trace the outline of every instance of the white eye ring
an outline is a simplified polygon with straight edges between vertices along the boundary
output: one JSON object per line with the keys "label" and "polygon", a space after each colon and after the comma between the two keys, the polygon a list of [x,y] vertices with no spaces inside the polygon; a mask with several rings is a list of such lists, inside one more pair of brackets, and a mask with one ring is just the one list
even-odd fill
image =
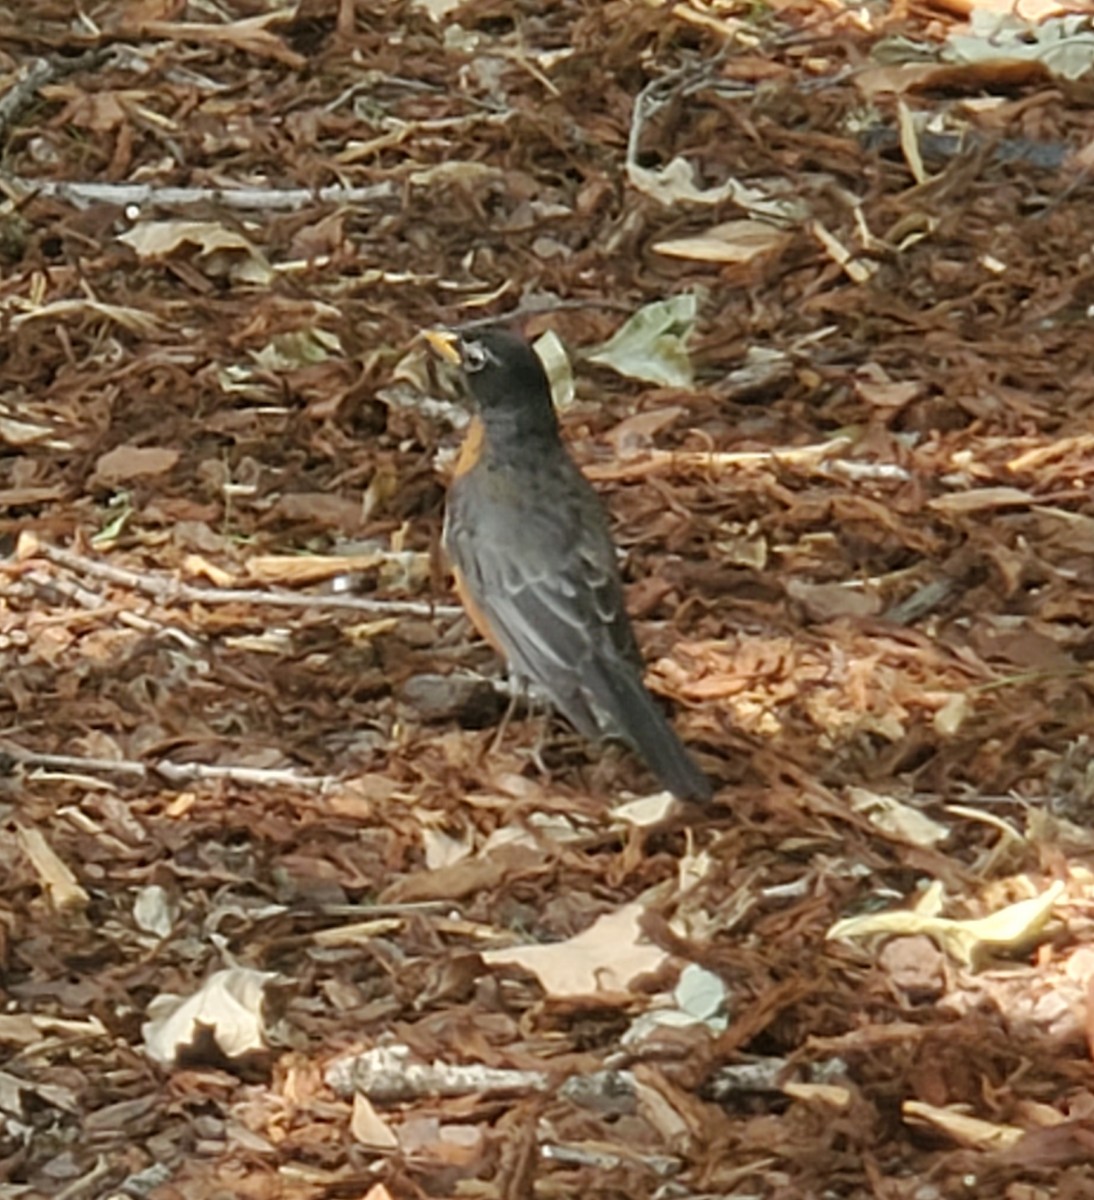
{"label": "white eye ring", "polygon": [[477,372],[485,367],[490,358],[490,354],[481,342],[474,341],[463,342],[462,351],[463,367],[470,372]]}

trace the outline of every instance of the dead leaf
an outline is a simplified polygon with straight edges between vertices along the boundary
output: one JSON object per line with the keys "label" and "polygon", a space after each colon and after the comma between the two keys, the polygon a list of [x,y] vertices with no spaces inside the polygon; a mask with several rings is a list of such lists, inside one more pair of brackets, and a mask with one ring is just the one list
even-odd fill
{"label": "dead leaf", "polygon": [[486,951],[482,958],[489,964],[519,966],[535,974],[551,997],[588,997],[626,994],[638,978],[660,971],[669,961],[666,952],[646,941],[640,927],[645,910],[641,904],[632,903],[599,918],[585,931],[566,941],[551,945],[531,945]]}
{"label": "dead leaf", "polygon": [[179,451],[167,448],[127,445],[120,445],[100,456],[96,462],[95,479],[109,488],[135,479],[157,476],[170,471],[180,459]]}
{"label": "dead leaf", "polygon": [[146,1052],[155,1061],[165,1067],[173,1066],[187,1053],[200,1052],[202,1036],[210,1037],[217,1050],[228,1060],[243,1058],[267,1048],[263,1006],[266,986],[278,976],[274,973],[234,967],[221,970],[208,977],[197,992],[188,997],[165,993],[154,998],[147,1007],[148,1020],[141,1026]]}
{"label": "dead leaf", "polygon": [[925,933],[963,964],[975,968],[991,953],[1021,950],[1036,942],[1050,919],[1057,900],[1064,894],[1067,885],[1057,880],[1041,895],[1008,906],[986,917],[966,920],[950,919],[915,910],[864,915],[838,921],[828,932],[828,938],[853,938],[892,934],[912,936]]}
{"label": "dead leaf", "polygon": [[355,1091],[353,1098],[353,1108],[350,1126],[350,1132],[357,1142],[373,1151],[386,1152],[397,1150],[400,1142],[389,1125],[379,1114],[366,1096],[360,1091]]}
{"label": "dead leaf", "polygon": [[1017,506],[1032,506],[1035,502],[1035,497],[1029,493],[1013,487],[1004,486],[973,489],[969,491],[949,494],[931,499],[927,506],[937,511],[959,514],[978,512],[985,510]]}
{"label": "dead leaf", "polygon": [[945,1134],[958,1144],[980,1150],[1005,1150],[1015,1145],[1026,1133],[1021,1128],[988,1122],[971,1116],[952,1107],[940,1107],[909,1099],[902,1106],[903,1115],[913,1124],[927,1125]]}
{"label": "dead leaf", "polygon": [[796,578],[790,578],[786,586],[787,593],[802,605],[811,620],[821,622],[840,617],[867,617],[877,615],[884,607],[880,597],[855,586],[842,583],[823,583],[815,584]]}
{"label": "dead leaf", "polygon": [[33,866],[43,890],[56,911],[61,912],[86,909],[90,902],[90,897],[78,882],[74,873],[61,859],[52,848],[40,830],[20,823],[15,827],[18,841]]}
{"label": "dead leaf", "polygon": [[306,555],[259,555],[248,559],[246,564],[247,574],[253,579],[269,584],[279,584],[287,586],[297,586],[320,582],[338,576],[367,570],[383,564],[389,555],[381,552],[356,555],[330,556]]}
{"label": "dead leaf", "polygon": [[853,378],[855,391],[865,402],[877,408],[887,410],[899,410],[921,396],[924,391],[924,383],[920,380],[894,381],[879,364],[869,363],[858,369]]}
{"label": "dead leaf", "polygon": [[853,809],[864,815],[885,835],[911,845],[924,846],[938,845],[949,836],[950,830],[919,811],[891,796],[879,794],[861,787],[852,787],[848,792]]}
{"label": "dead leaf", "polygon": [[700,234],[655,243],[652,250],[668,257],[716,263],[748,263],[757,258],[773,254],[789,243],[789,236],[784,230],[765,222],[744,219],[719,224]]}
{"label": "dead leaf", "polygon": [[308,64],[308,60],[290,49],[284,42],[266,27],[285,18],[284,12],[276,11],[258,16],[226,22],[222,24],[155,20],[141,22],[132,28],[133,35],[141,39],[155,39],[172,40],[225,47],[262,59],[273,59],[294,70],[303,70]]}
{"label": "dead leaf", "polygon": [[132,247],[142,261],[157,261],[166,258],[185,246],[193,246],[203,269],[213,277],[229,277],[236,282],[257,285],[268,284],[273,278],[273,273],[264,255],[241,233],[216,222],[179,219],[156,221],[141,221],[128,232],[118,236],[118,240]]}

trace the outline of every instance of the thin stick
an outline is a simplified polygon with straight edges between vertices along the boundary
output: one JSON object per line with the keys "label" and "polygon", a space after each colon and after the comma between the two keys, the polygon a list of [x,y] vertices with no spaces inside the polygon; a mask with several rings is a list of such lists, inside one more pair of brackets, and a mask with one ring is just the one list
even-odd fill
{"label": "thin stick", "polygon": [[212,203],[226,208],[260,211],[290,211],[318,204],[369,206],[381,206],[396,203],[401,195],[401,186],[393,181],[362,187],[327,186],[320,188],[185,187],[135,184],[47,180],[2,174],[0,180],[5,189],[21,197],[27,193],[68,202],[80,207],[102,204],[118,206],[185,208]]}
{"label": "thin stick", "polygon": [[719,452],[651,450],[626,460],[587,465],[583,472],[591,479],[605,481],[641,478],[667,471],[713,473],[724,470],[787,466],[824,472],[826,460],[849,445],[851,438],[838,436],[826,442],[812,445],[761,451]]}
{"label": "thin stick", "polygon": [[149,780],[156,776],[174,784],[218,780],[265,786],[284,785],[325,791],[339,782],[337,777],[304,775],[289,769],[265,769],[240,766],[174,762],[167,760],[144,762],[132,760],[116,760],[33,752],[0,737],[0,751],[24,767],[91,774],[120,775],[131,779]]}
{"label": "thin stick", "polygon": [[[38,595],[59,594],[77,604],[85,617],[95,616],[116,618],[120,623],[145,634],[169,636],[189,651],[200,650],[201,642],[179,629],[155,621],[143,615],[131,611],[116,603],[110,603],[100,594],[89,589],[81,583],[70,581],[44,571],[32,570],[21,578]],[[61,620],[72,619],[62,613]]]}
{"label": "thin stick", "polygon": [[35,542],[27,557],[37,555],[59,566],[87,576],[100,579],[150,595],[163,604],[202,604],[206,605],[241,604],[290,608],[327,608],[344,609],[376,615],[386,615],[455,618],[461,614],[459,606],[410,601],[374,600],[354,596],[302,595],[285,591],[265,591],[257,589],[219,588],[189,585],[165,575],[144,573],[111,565],[47,543]]}

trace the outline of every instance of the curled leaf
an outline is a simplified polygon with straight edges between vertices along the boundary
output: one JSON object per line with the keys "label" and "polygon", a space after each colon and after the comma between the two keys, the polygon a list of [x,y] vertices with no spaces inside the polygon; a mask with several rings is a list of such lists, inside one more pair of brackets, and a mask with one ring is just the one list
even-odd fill
{"label": "curled leaf", "polygon": [[646,305],[636,313],[607,341],[587,355],[589,361],[608,367],[626,377],[661,386],[686,387],[692,385],[693,373],[685,342],[694,329],[698,308],[698,297],[692,292]]}

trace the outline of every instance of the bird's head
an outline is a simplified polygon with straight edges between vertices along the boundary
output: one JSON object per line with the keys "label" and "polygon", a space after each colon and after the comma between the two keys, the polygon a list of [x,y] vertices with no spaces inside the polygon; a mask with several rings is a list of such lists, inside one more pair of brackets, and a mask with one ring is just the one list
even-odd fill
{"label": "bird's head", "polygon": [[556,423],[549,381],[544,366],[529,343],[517,335],[496,326],[461,333],[448,330],[429,330],[423,335],[442,360],[458,368],[477,410],[488,425],[495,421],[527,425],[547,424],[553,429]]}

